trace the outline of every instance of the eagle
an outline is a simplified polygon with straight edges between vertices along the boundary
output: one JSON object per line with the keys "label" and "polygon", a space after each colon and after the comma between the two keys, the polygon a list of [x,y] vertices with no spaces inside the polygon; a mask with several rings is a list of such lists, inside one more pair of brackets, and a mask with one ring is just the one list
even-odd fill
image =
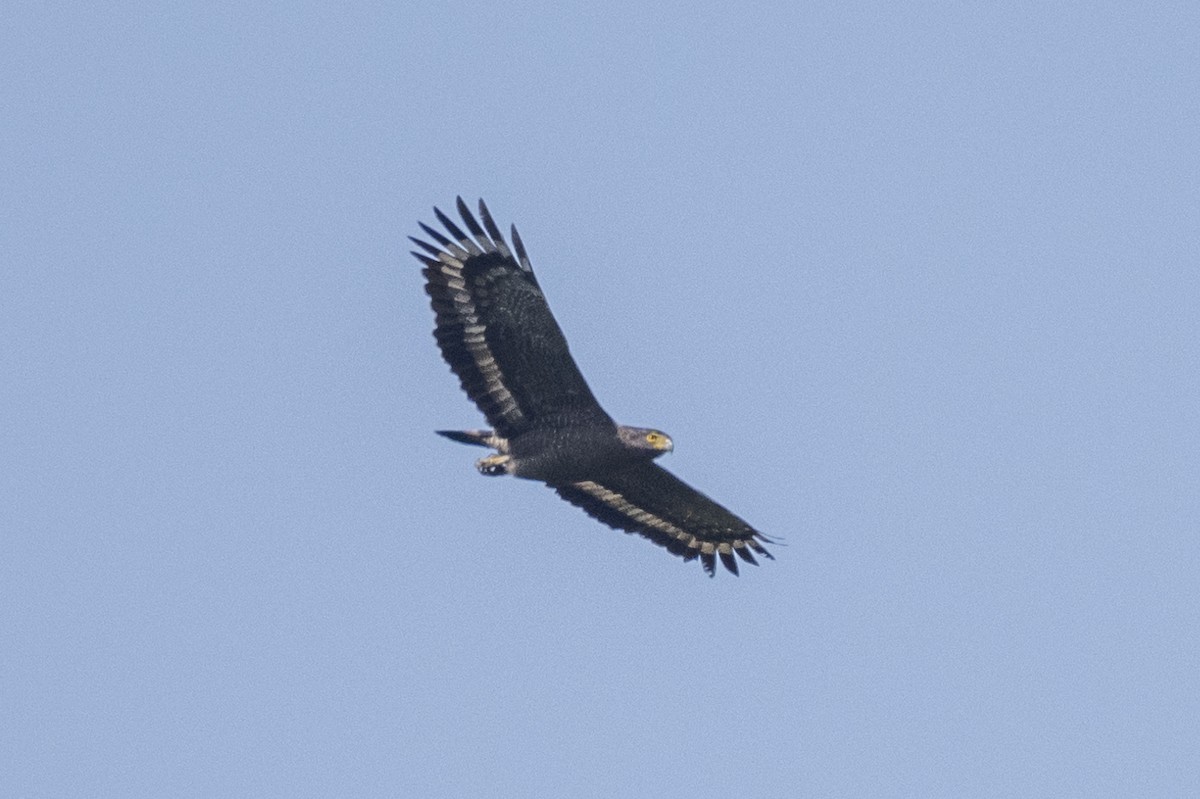
{"label": "eagle", "polygon": [[420,262],[435,318],[434,335],[443,357],[490,425],[490,429],[435,431],[451,440],[496,450],[475,464],[482,475],[508,475],[543,482],[561,497],[609,527],[642,536],[687,561],[698,559],[711,578],[718,558],[729,572],[738,574],[738,559],[757,565],[756,554],[773,560],[763,543],[775,543],[739,517],[653,462],[674,448],[672,439],[660,430],[619,425],[601,407],[578,368],[536,278],[528,255],[515,226],[511,227],[511,249],[481,199],[478,220],[459,196],[456,206],[469,235],[437,207],[433,210],[445,233],[423,223],[418,224],[432,242],[409,236],[422,252],[411,252]]}

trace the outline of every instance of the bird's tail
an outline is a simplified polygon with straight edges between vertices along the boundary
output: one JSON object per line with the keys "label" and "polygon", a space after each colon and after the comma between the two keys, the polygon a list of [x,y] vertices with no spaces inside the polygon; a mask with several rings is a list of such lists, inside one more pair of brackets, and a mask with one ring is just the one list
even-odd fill
{"label": "bird's tail", "polygon": [[435,433],[457,442],[467,444],[501,449],[502,444],[508,443],[495,434],[493,430],[471,430],[461,431],[439,430]]}

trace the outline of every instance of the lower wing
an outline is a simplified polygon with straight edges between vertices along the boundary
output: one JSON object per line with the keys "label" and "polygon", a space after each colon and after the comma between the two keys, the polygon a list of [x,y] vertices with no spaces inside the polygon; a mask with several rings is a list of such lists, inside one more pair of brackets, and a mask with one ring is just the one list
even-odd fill
{"label": "lower wing", "polygon": [[711,577],[715,572],[715,561],[718,556],[726,568],[735,575],[739,572],[736,556],[755,565],[754,553],[773,559],[762,543],[775,543],[754,529],[743,520],[654,463],[641,463],[612,473],[600,479],[553,486],[560,496],[610,527],[638,534],[688,560],[699,558]]}

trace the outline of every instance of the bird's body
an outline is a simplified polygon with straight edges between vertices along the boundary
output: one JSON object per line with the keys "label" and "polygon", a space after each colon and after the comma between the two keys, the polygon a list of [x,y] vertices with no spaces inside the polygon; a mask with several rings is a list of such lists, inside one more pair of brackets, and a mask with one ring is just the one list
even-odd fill
{"label": "bird's body", "polygon": [[638,533],[688,560],[699,558],[711,576],[718,556],[731,573],[738,573],[736,555],[754,564],[753,552],[771,558],[761,542],[770,542],[741,519],[652,462],[674,446],[670,438],[658,430],[616,424],[596,400],[570,354],[569,349],[539,287],[519,235],[513,227],[514,255],[481,200],[479,208],[482,227],[459,197],[457,205],[470,237],[437,208],[435,213],[451,238],[426,225],[420,226],[439,246],[412,238],[425,253],[412,253],[425,265],[426,289],[436,316],[435,335],[443,356],[494,429],[438,432],[451,439],[497,450],[476,464],[482,474],[508,475],[545,482],[565,499],[611,527]]}
{"label": "bird's body", "polygon": [[[664,433],[644,428],[634,428],[607,423],[573,425],[564,420],[550,420],[548,425],[535,427],[508,439],[502,439],[491,430],[455,431],[437,431],[442,435],[460,442],[491,447],[508,460],[501,461],[485,458],[482,462],[503,463],[505,468],[493,472],[550,483],[572,482],[591,479],[621,468],[650,460],[670,450],[673,446]],[[664,443],[641,448],[636,442],[652,435],[664,437]]]}

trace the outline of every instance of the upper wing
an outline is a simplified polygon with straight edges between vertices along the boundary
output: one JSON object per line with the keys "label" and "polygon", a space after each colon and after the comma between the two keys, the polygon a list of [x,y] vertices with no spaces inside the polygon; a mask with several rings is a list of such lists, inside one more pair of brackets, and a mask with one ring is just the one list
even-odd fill
{"label": "upper wing", "polygon": [[734,554],[751,563],[757,563],[752,552],[774,559],[761,543],[774,543],[743,520],[654,463],[645,462],[612,473],[597,481],[584,481],[562,486],[553,486],[559,495],[597,519],[614,528],[637,533],[687,560],[699,557],[710,576],[715,573],[715,560],[718,555],[727,569],[737,575],[738,567]]}
{"label": "upper wing", "polygon": [[470,237],[437,208],[433,210],[451,238],[428,226],[420,226],[441,247],[411,238],[427,254],[412,252],[425,266],[426,288],[436,315],[435,336],[443,355],[466,391],[501,437],[508,438],[536,424],[539,419],[569,410],[576,419],[592,417],[611,424],[611,420],[598,404],[570,354],[566,340],[551,313],[515,227],[511,229],[516,259],[481,199],[479,206],[482,228],[460,197],[456,204]]}

